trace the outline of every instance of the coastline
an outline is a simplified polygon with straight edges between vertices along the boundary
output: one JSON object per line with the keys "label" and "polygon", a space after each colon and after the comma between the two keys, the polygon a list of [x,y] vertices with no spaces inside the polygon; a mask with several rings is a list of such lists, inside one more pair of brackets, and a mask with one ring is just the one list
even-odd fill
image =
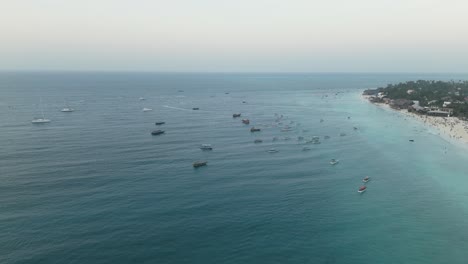
{"label": "coastline", "polygon": [[400,110],[392,108],[387,104],[383,103],[373,103],[368,100],[369,96],[363,95],[361,93],[361,98],[369,103],[374,105],[383,109],[390,110],[398,113],[405,117],[408,117],[418,121],[430,128],[434,128],[437,132],[439,136],[450,142],[455,143],[459,143],[468,144],[468,122],[460,119],[456,117],[440,117],[424,115],[420,115],[415,113],[409,112],[405,109]]}

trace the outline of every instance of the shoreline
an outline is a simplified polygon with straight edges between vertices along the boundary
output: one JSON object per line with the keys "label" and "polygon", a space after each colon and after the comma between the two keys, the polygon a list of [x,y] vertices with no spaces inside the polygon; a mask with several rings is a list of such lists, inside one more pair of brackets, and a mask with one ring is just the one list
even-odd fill
{"label": "shoreline", "polygon": [[434,116],[422,115],[410,112],[405,109],[400,109],[402,110],[391,108],[389,104],[381,103],[373,103],[368,100],[369,96],[363,95],[361,93],[361,98],[367,102],[378,107],[396,112],[402,115],[402,116],[411,118],[420,122],[424,125],[428,127],[433,128],[437,131],[439,136],[448,141],[454,143],[459,143],[468,144],[468,122],[460,119],[456,117],[438,117]]}

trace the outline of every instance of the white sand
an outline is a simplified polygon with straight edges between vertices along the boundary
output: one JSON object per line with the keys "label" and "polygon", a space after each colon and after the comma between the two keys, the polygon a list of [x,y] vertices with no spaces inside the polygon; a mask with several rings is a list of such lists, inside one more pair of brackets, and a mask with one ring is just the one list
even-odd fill
{"label": "white sand", "polygon": [[[456,117],[438,117],[434,116],[420,115],[415,113],[409,112],[405,109],[399,110],[391,108],[388,104],[380,103],[371,103],[377,106],[393,110],[407,117],[413,118],[431,127],[436,129],[442,137],[451,141],[461,142],[468,145],[468,122],[460,120]],[[368,101],[368,99],[364,96],[362,97]]]}

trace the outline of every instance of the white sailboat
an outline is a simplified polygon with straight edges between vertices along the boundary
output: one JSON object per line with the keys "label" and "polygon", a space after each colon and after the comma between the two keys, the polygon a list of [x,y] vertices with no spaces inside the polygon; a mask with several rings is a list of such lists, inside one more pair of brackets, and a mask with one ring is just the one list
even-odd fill
{"label": "white sailboat", "polygon": [[75,109],[68,107],[66,107],[62,109],[61,112],[73,112],[74,110]]}
{"label": "white sailboat", "polygon": [[43,112],[42,105],[42,98],[40,98],[40,106],[42,117],[43,118],[36,118],[31,121],[34,124],[39,124],[48,123],[52,121],[50,119],[46,119]]}
{"label": "white sailboat", "polygon": [[62,110],[61,108],[61,112],[73,112],[74,110],[74,109],[70,107],[66,101],[65,102],[65,106]]}

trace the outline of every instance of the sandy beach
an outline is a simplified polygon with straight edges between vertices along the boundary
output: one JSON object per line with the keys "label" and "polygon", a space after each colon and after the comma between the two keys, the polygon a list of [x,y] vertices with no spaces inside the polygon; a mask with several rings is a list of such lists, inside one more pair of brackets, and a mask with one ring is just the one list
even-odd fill
{"label": "sandy beach", "polygon": [[[438,117],[434,116],[422,115],[410,112],[405,109],[400,110],[391,108],[388,104],[382,103],[371,103],[379,107],[400,113],[403,116],[407,117],[412,118],[421,122],[428,126],[437,130],[440,136],[441,136],[449,141],[456,143],[460,142],[468,145],[468,122],[461,120],[456,117]],[[366,101],[370,103],[367,96],[362,96]]]}

